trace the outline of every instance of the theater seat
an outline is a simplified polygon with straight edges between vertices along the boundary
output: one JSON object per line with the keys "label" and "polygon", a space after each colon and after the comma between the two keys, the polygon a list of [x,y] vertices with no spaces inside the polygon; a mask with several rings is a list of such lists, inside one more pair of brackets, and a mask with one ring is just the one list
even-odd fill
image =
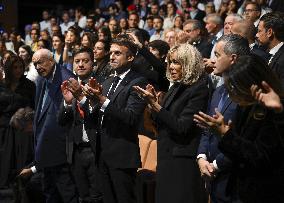
{"label": "theater seat", "polygon": [[142,168],[144,168],[145,163],[147,156],[150,146],[150,144],[152,140],[152,139],[146,136],[142,135],[138,135],[139,141],[140,153],[142,166],[139,170]]}

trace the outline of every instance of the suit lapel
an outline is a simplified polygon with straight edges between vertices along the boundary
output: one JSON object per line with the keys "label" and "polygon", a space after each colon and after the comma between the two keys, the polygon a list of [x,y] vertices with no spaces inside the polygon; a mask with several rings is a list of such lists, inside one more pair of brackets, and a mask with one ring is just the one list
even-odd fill
{"label": "suit lapel", "polygon": [[44,79],[41,79],[37,85],[42,88],[38,89],[38,93],[37,95],[39,96],[35,99],[37,100],[36,103],[36,109],[37,109],[35,117],[35,121],[37,122],[40,115],[41,111],[42,102],[45,90],[44,86],[45,84]]}
{"label": "suit lapel", "polygon": [[272,69],[274,68],[275,64],[278,60],[278,59],[280,56],[284,51],[284,45],[282,45],[282,46],[276,53],[273,57],[272,60],[269,65]]}
{"label": "suit lapel", "polygon": [[165,96],[163,107],[164,105],[164,108],[167,108],[171,103],[175,97],[175,96],[181,87],[183,85],[178,84],[178,85],[176,88],[174,85],[173,89],[174,88],[168,95]]}
{"label": "suit lapel", "polygon": [[[57,66],[56,69],[54,77],[52,81],[53,82],[48,83],[49,91],[48,89],[48,94],[46,99],[45,104],[41,112],[39,112],[39,116],[38,121],[39,123],[40,121],[43,117],[47,111],[50,105],[52,100],[56,98],[56,93],[59,91],[62,80],[61,71],[59,66]],[[40,108],[42,107],[40,106],[39,106]]]}
{"label": "suit lapel", "polygon": [[113,94],[111,98],[108,98],[112,101],[115,100],[115,99],[118,95],[128,83],[132,80],[133,73],[130,69],[129,73],[127,73],[123,80],[120,83]]}
{"label": "suit lapel", "polygon": [[103,88],[102,93],[105,97],[107,95],[111,85],[114,77],[112,77],[108,79],[103,83]]}
{"label": "suit lapel", "polygon": [[228,96],[222,108],[220,113],[223,114],[224,114],[224,113],[228,108],[232,102],[232,101]]}

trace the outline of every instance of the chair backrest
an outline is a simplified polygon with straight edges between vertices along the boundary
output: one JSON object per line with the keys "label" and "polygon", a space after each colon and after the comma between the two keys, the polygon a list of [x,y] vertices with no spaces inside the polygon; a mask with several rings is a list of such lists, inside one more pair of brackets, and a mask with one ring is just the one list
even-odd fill
{"label": "chair backrest", "polygon": [[152,139],[146,136],[142,135],[138,135],[139,140],[140,154],[141,158],[142,168],[144,168],[145,163],[147,156],[150,146],[150,144],[152,140]]}
{"label": "chair backrest", "polygon": [[155,171],[156,173],[157,159],[157,142],[156,140],[152,140],[150,144],[149,150],[148,151],[146,160],[143,168],[148,170]]}

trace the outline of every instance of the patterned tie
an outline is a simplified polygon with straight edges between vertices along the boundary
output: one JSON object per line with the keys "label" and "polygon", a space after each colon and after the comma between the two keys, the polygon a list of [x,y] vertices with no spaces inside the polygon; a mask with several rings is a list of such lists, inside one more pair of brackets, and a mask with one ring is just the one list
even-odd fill
{"label": "patterned tie", "polygon": [[111,88],[108,93],[107,96],[108,98],[112,98],[111,97],[115,91],[118,83],[119,83],[120,79],[120,77],[119,76],[115,76],[112,83]]}

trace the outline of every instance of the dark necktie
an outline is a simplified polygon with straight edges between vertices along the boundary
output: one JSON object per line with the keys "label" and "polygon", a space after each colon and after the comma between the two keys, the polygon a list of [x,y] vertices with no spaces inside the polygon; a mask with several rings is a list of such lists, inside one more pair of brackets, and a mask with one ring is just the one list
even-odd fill
{"label": "dark necktie", "polygon": [[41,112],[43,109],[48,95],[49,88],[48,85],[48,81],[46,80],[45,79],[44,89],[44,93],[41,106]]}
{"label": "dark necktie", "polygon": [[108,93],[107,97],[110,98],[111,98],[111,97],[115,91],[118,83],[119,83],[120,79],[120,77],[119,76],[115,76],[112,83],[111,88]]}

